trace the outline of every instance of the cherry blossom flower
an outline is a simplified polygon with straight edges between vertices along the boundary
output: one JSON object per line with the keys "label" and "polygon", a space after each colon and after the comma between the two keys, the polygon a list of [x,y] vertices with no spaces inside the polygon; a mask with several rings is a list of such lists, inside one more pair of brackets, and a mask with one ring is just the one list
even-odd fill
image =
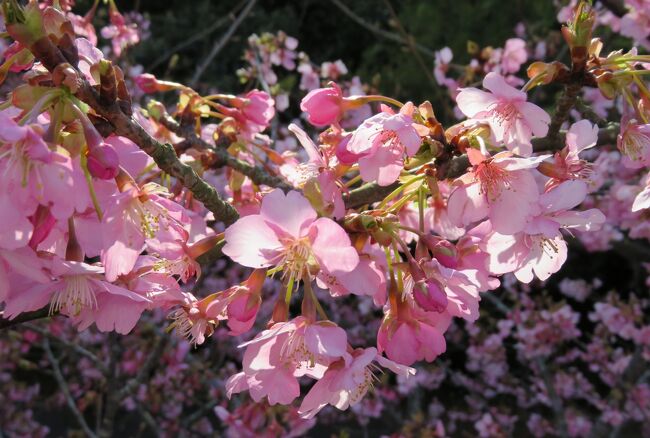
{"label": "cherry blossom flower", "polygon": [[147,298],[128,290],[105,281],[102,276],[104,269],[100,266],[95,266],[80,262],[64,260],[54,257],[51,262],[50,271],[55,280],[43,284],[39,283],[17,293],[11,291],[6,302],[5,312],[11,318],[22,312],[39,309],[49,303],[51,312],[60,312],[72,317],[81,330],[94,323],[100,331],[116,331],[124,335],[133,328],[149,302]]}
{"label": "cherry blossom flower", "polygon": [[535,104],[529,103],[525,92],[516,89],[506,83],[503,77],[496,73],[492,72],[486,75],[483,81],[483,85],[489,92],[482,91],[475,88],[466,88],[461,90],[456,99],[457,104],[462,112],[471,119],[489,124],[491,130],[497,142],[503,142],[509,150],[523,156],[530,156],[532,152],[531,139],[533,135],[540,137],[546,136],[550,119],[549,115]]}
{"label": "cherry blossom flower", "polygon": [[225,231],[226,244],[222,251],[235,261],[245,266],[256,268],[276,266],[284,270],[287,276],[296,280],[302,279],[304,275],[311,271],[311,266],[319,266],[334,274],[338,272],[350,272],[357,266],[359,259],[357,252],[351,245],[349,237],[339,225],[329,218],[316,218],[316,213],[307,200],[299,192],[291,191],[286,195],[277,188],[263,198],[260,214],[251,215],[241,218]]}
{"label": "cherry blossom flower", "polygon": [[243,362],[243,372],[232,376],[225,385],[229,395],[248,389],[254,401],[259,401],[266,396],[270,404],[289,404],[301,393],[297,378],[306,375],[313,378],[321,378],[332,361],[342,357],[347,364],[352,359],[347,351],[347,339],[345,331],[329,321],[313,322],[303,317],[298,317],[290,321],[279,323],[262,332],[252,340],[239,345],[240,349],[246,347]]}
{"label": "cherry blossom flower", "polygon": [[582,202],[587,193],[587,187],[583,182],[571,180],[565,182],[548,192],[541,195],[539,199],[540,212],[528,223],[522,232],[511,235],[505,235],[495,232],[488,236],[485,243],[485,251],[490,254],[489,268],[492,273],[499,274],[513,271],[517,279],[528,284],[535,276],[541,280],[546,280],[552,274],[558,271],[567,259],[567,246],[559,229],[596,230],[606,221],[604,215],[597,208],[581,212],[569,210]]}
{"label": "cherry blossom flower", "polygon": [[513,38],[506,40],[501,58],[501,68],[504,73],[517,73],[522,65],[527,61],[528,57],[526,49],[526,42],[519,38]]}
{"label": "cherry blossom flower", "polygon": [[384,111],[364,121],[353,134],[346,146],[347,151],[358,156],[359,167],[361,176],[364,181],[375,181],[382,186],[387,186],[397,180],[404,166],[404,156],[413,156],[419,149],[421,142],[420,135],[429,129],[414,122],[412,118],[414,108],[411,103],[407,103],[398,114]]}
{"label": "cherry blossom flower", "polygon": [[539,194],[539,190],[533,174],[530,169],[536,168],[548,155],[531,158],[517,158],[509,152],[501,152],[492,157],[487,157],[477,150],[469,149],[468,154],[473,170],[458,178],[455,183],[456,187],[449,197],[447,209],[450,218],[455,225],[459,227],[470,225],[488,216],[495,231],[507,234],[513,234],[523,229],[529,216],[534,210]]}
{"label": "cherry blossom flower", "polygon": [[587,180],[591,176],[592,166],[587,162],[579,158],[580,153],[595,146],[598,139],[598,125],[592,125],[588,120],[582,120],[572,124],[566,135],[566,146],[562,150],[554,155],[552,163],[547,162],[541,163],[538,168],[541,173],[551,177],[546,186],[547,190],[559,184],[563,181],[573,179]]}
{"label": "cherry blossom flower", "polygon": [[383,319],[377,335],[377,348],[380,353],[385,353],[388,358],[403,365],[410,365],[420,360],[432,361],[446,350],[446,344],[444,334],[451,321],[451,315],[446,312],[425,312],[405,302],[398,301],[391,304]]}
{"label": "cherry blossom flower", "polygon": [[341,410],[345,410],[361,401],[369,389],[371,389],[377,379],[374,372],[379,369],[373,362],[375,361],[380,365],[393,371],[399,375],[406,377],[415,375],[415,369],[397,364],[377,354],[377,349],[372,347],[364,349],[357,349],[352,352],[352,361],[339,360],[330,365],[322,378],[312,387],[303,400],[298,412],[304,418],[312,418],[324,407],[329,404]]}
{"label": "cherry blossom flower", "polygon": [[650,166],[650,124],[639,124],[636,120],[632,119],[621,124],[621,131],[617,138],[617,145],[623,156],[623,165],[629,168],[640,168]]}
{"label": "cherry blossom flower", "polygon": [[131,271],[139,255],[144,249],[146,239],[153,239],[163,233],[174,236],[181,236],[183,224],[187,222],[187,218],[181,206],[166,198],[170,195],[164,188],[154,183],[148,183],[141,188],[127,182],[123,192],[115,195],[110,206],[106,211],[102,220],[104,247],[100,257],[106,269],[106,279],[113,282],[120,275],[124,275]]}

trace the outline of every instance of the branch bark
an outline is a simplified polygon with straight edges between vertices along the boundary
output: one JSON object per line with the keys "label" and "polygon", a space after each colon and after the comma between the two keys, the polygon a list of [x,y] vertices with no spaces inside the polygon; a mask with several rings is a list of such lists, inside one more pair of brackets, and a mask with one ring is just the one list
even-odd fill
{"label": "branch bark", "polygon": [[63,394],[67,404],[87,437],[96,438],[95,433],[91,430],[82,414],[79,410],[70,392],[69,388],[61,371],[60,365],[53,353],[50,346],[48,338],[43,338],[43,347],[52,366],[54,375],[58,385]]}
{"label": "branch bark", "polygon": [[0,330],[12,327],[22,323],[36,320],[51,317],[49,316],[54,316],[49,313],[49,305],[43,308],[35,311],[27,312],[22,313],[13,319],[4,319],[4,311],[0,311]]}
{"label": "branch bark", "polygon": [[257,0],[249,0],[248,3],[226,32],[220,39],[216,41],[211,50],[204,60],[197,68],[190,82],[190,86],[193,87],[197,84],[199,80],[209,65],[214,59],[225,45],[252,9]]}
{"label": "branch bark", "polygon": [[[85,78],[81,72],[77,69],[78,76],[76,96],[91,107],[97,114],[107,120],[115,129],[115,133],[131,140],[152,157],[161,170],[175,177],[194,194],[195,198],[203,203],[206,208],[214,213],[216,219],[221,221],[228,225],[232,224],[239,216],[235,208],[223,200],[215,189],[196,174],[192,168],[179,160],[174,149],[170,143],[162,144],[148,134],[130,114],[130,103],[123,100],[117,100],[109,101],[98,93]],[[39,60],[47,70],[53,73],[57,66],[70,62],[54,44],[48,38],[44,38],[29,47],[36,60]]]}
{"label": "branch bark", "polygon": [[600,0],[600,3],[618,17],[622,17],[628,13],[628,11],[623,0]]}

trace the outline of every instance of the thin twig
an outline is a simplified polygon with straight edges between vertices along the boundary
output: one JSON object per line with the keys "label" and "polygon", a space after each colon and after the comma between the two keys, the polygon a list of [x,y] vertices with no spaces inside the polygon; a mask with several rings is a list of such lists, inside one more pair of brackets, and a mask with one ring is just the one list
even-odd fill
{"label": "thin twig", "polygon": [[561,437],[566,438],[569,436],[568,431],[568,427],[566,421],[564,407],[561,399],[557,393],[550,374],[543,359],[539,356],[536,361],[550,400],[552,409],[554,413],[556,426]]}
{"label": "thin twig", "polygon": [[213,32],[228,22],[236,19],[236,14],[242,7],[245,3],[245,0],[237,4],[232,10],[208,27],[190,37],[185,39],[181,42],[168,50],[152,62],[147,69],[147,71],[151,71],[174,54],[209,36]]}
{"label": "thin twig", "polygon": [[210,150],[215,154],[216,162],[213,167],[227,166],[250,178],[256,185],[265,185],[276,188],[280,188],[286,192],[293,188],[280,178],[274,175],[269,174],[264,168],[252,165],[235,157],[228,152],[226,147],[215,147],[198,136],[194,131],[193,126],[185,126],[180,124],[170,116],[163,120],[166,127],[175,133],[184,138],[188,146],[198,149]]}
{"label": "thin twig", "polygon": [[402,35],[407,46],[432,86],[435,90],[439,89],[439,85],[433,75],[431,67],[426,64],[417,49],[417,45],[412,35],[409,34],[406,30],[389,0],[383,0],[398,30]]}
{"label": "thin twig", "polygon": [[68,406],[86,435],[87,437],[96,438],[95,433],[91,430],[82,414],[79,410],[71,394],[68,386],[61,371],[59,363],[52,351],[49,342],[47,338],[44,338],[42,345],[51,364],[53,369],[55,379],[66,400]]}
{"label": "thin twig", "polygon": [[0,330],[12,327],[19,324],[26,322],[50,317],[56,315],[49,313],[49,305],[43,308],[35,311],[21,313],[21,314],[12,319],[4,319],[4,311],[0,311]]}
{"label": "thin twig", "polygon": [[600,3],[618,17],[622,17],[628,13],[628,9],[626,8],[624,0],[600,0]]}
{"label": "thin twig", "polygon": [[106,364],[93,353],[85,348],[75,343],[66,340],[53,334],[47,330],[30,323],[25,323],[22,327],[34,331],[47,338],[55,341],[89,359],[94,363],[103,374],[106,374],[107,370]]}
{"label": "thin twig", "polygon": [[157,365],[160,358],[164,352],[168,339],[165,335],[161,335],[156,344],[143,364],[135,377],[129,380],[117,394],[117,399],[120,401],[129,396],[141,385]]}
{"label": "thin twig", "polygon": [[199,64],[190,82],[190,87],[194,88],[207,68],[217,55],[226,44],[243,21],[250,12],[257,0],[249,0],[246,6],[231,25],[224,35],[220,39],[216,41],[211,50],[202,63]]}
{"label": "thin twig", "polygon": [[[408,42],[403,39],[400,35],[384,30],[368,22],[356,14],[343,3],[339,0],[330,0],[336,6],[346,15],[362,27],[371,32],[385,39],[401,44],[408,45]],[[435,52],[432,50],[418,43],[415,43],[415,47],[419,52],[423,53],[432,58],[435,58]]]}

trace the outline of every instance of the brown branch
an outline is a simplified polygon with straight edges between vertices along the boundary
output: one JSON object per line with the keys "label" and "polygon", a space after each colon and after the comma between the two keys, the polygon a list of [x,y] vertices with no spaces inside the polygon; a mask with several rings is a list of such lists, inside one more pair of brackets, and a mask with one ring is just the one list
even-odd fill
{"label": "brown branch", "polygon": [[614,14],[619,17],[623,17],[625,15],[629,12],[625,5],[624,0],[599,0],[602,5]]}
{"label": "brown branch", "polygon": [[294,188],[278,177],[270,174],[263,168],[259,166],[254,166],[231,155],[225,147],[215,147],[198,136],[194,131],[193,126],[180,124],[170,116],[168,115],[160,120],[163,125],[178,135],[184,138],[184,143],[189,147],[194,147],[200,150],[208,150],[214,153],[216,161],[214,167],[227,166],[250,178],[256,185],[266,185],[270,187],[279,188],[286,192]]}
{"label": "brown branch", "polygon": [[583,85],[581,80],[576,80],[568,83],[565,87],[562,94],[558,100],[555,111],[551,119],[547,136],[545,137],[551,140],[557,140],[561,128],[563,124],[568,118],[571,110],[575,105]]}
{"label": "brown branch", "polygon": [[168,143],[162,144],[149,135],[133,118],[124,114],[116,101],[109,104],[100,102],[95,91],[85,79],[76,95],[83,101],[88,104],[101,116],[110,122],[115,128],[116,133],[129,139],[139,146],[142,150],[152,157],[160,169],[179,180],[181,184],[190,190],[196,199],[203,203],[206,208],[214,213],[216,219],[222,221],[227,225],[232,224],[239,216],[235,208],[221,198],[216,189],[199,177],[192,167],[180,161],[173,146]]}
{"label": "brown branch", "polygon": [[221,38],[217,40],[204,60],[198,66],[190,82],[190,86],[193,87],[197,84],[200,78],[210,64],[226,44],[243,21],[248,15],[256,2],[256,0],[250,0],[246,6],[233,22],[229,28]]}
{"label": "brown branch", "polygon": [[206,28],[190,37],[185,39],[165,52],[157,58],[147,67],[146,71],[151,71],[175,53],[182,50],[207,37],[213,32],[225,24],[229,21],[233,21],[236,17],[237,12],[243,7],[246,2],[245,1],[241,1],[229,12],[218,20]]}
{"label": "brown branch", "polygon": [[[362,27],[371,32],[385,39],[401,44],[408,45],[408,42],[398,35],[380,28],[368,22],[356,14],[341,1],[339,0],[330,0],[337,7],[346,15]],[[419,52],[423,53],[432,58],[436,57],[434,51],[418,43],[415,43],[415,47]]]}
{"label": "brown branch", "polygon": [[[106,92],[100,95],[85,78],[82,73],[77,70],[78,79],[75,94],[78,98],[87,104],[100,116],[112,124],[117,134],[128,138],[136,144],[144,151],[152,157],[161,170],[176,178],[193,193],[195,198],[204,204],[206,208],[214,213],[216,219],[222,221],[227,225],[232,224],[239,216],[235,208],[223,200],[215,189],[198,176],[192,168],[179,160],[173,147],[169,144],[162,144],[149,135],[131,116],[131,107],[125,89],[117,95],[123,98],[111,101],[106,99]],[[36,59],[40,61],[51,73],[59,66],[68,62],[61,50],[53,44],[51,40],[45,37],[28,47]],[[108,73],[101,76],[109,79],[114,76],[112,63],[107,68]]]}
{"label": "brown branch", "polygon": [[88,425],[83,415],[79,410],[74,400],[63,375],[58,361],[52,351],[48,339],[44,337],[43,342],[43,346],[49,361],[52,365],[54,376],[60,389],[63,394],[67,404],[75,418],[83,430],[86,436],[93,438],[97,438],[95,434]]}
{"label": "brown branch", "polygon": [[56,316],[49,313],[49,305],[43,308],[35,311],[21,313],[13,319],[4,319],[4,311],[0,311],[0,330],[12,327],[22,323],[36,320],[50,317],[51,316]]}

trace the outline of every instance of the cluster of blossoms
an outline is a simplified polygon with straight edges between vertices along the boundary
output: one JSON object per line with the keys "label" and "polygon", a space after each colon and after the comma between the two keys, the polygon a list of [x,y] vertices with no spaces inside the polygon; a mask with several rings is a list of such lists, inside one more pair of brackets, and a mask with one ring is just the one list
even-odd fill
{"label": "cluster of blossoms", "polygon": [[[483,88],[459,87],[454,99],[465,120],[446,129],[435,116],[431,102],[403,104],[389,97],[345,92],[335,81],[321,88],[320,78],[336,80],[347,70],[338,62],[316,68],[295,52],[297,41],[283,34],[250,40],[257,70],[244,72],[271,86],[278,83],[271,65],[301,72],[306,93],[299,105],[307,122],[321,131],[315,141],[296,123],[287,126],[305,153],[281,154],[265,132],[275,115],[277,102],[268,92],[254,89],[242,95],[214,94],[205,96],[186,86],[143,73],[135,81],[144,93],[178,92],[178,103],[173,110],[152,99],[144,109],[133,104],[121,71],[96,48],[87,28],[64,5],[50,6],[32,1],[24,9],[15,2],[3,3],[7,32],[15,41],[5,52],[5,69],[22,73],[23,83],[12,90],[0,107],[0,294],[5,319],[38,310],[64,316],[81,331],[94,324],[100,332],[130,333],[146,310],[164,309],[175,331],[198,346],[225,324],[231,336],[245,335],[260,321],[267,327],[243,343],[242,370],[225,381],[228,396],[247,390],[254,401],[290,406],[301,393],[300,381],[316,380],[297,409],[289,410],[287,422],[304,425],[328,404],[342,410],[360,404],[386,368],[404,385],[418,378],[412,364],[433,361],[446,351],[460,320],[477,321],[482,292],[489,296],[507,277],[525,284],[550,278],[567,261],[567,237],[575,235],[591,250],[623,229],[632,237],[650,237],[641,219],[650,205],[650,177],[639,174],[650,165],[650,129],[646,86],[642,79],[650,59],[633,50],[601,56],[602,42],[591,37],[596,12],[580,2],[563,32],[570,50],[572,65],[536,62],[528,69],[529,81],[519,90],[513,76],[528,59],[521,39],[508,40],[503,50],[491,50],[480,68]],[[570,84],[576,79],[610,99],[622,99],[624,117],[618,131],[617,147],[586,161],[600,140],[599,126],[586,118],[569,125],[563,137],[545,110],[528,101],[528,90],[554,82]],[[469,369],[479,369],[482,354],[500,354],[494,346],[509,336],[517,337],[524,360],[553,353],[552,344],[542,348],[537,341],[567,342],[581,336],[572,309],[533,310],[522,297],[522,306],[488,343],[471,347]],[[349,294],[381,314],[370,342],[343,329],[332,312]],[[219,251],[246,269],[246,276],[203,297],[190,292]],[[642,345],[648,329],[631,326],[616,306],[602,303],[588,316],[597,324],[627,328],[620,336]],[[109,1],[110,24],[101,34],[112,39],[114,56],[139,37]],[[494,413],[476,420],[478,432],[487,437],[495,427],[507,427],[508,417]],[[216,409],[223,421],[236,423],[238,414]],[[355,124],[348,114],[363,108],[369,113]],[[451,57],[442,53],[436,72],[443,72]],[[628,170],[625,179],[611,177],[618,165]],[[505,373],[497,370],[485,383],[495,383]],[[274,282],[274,294],[263,293],[267,283]],[[369,112],[373,102],[380,102],[376,115]],[[647,387],[638,397],[646,403]],[[604,189],[617,196],[601,196]]]}

